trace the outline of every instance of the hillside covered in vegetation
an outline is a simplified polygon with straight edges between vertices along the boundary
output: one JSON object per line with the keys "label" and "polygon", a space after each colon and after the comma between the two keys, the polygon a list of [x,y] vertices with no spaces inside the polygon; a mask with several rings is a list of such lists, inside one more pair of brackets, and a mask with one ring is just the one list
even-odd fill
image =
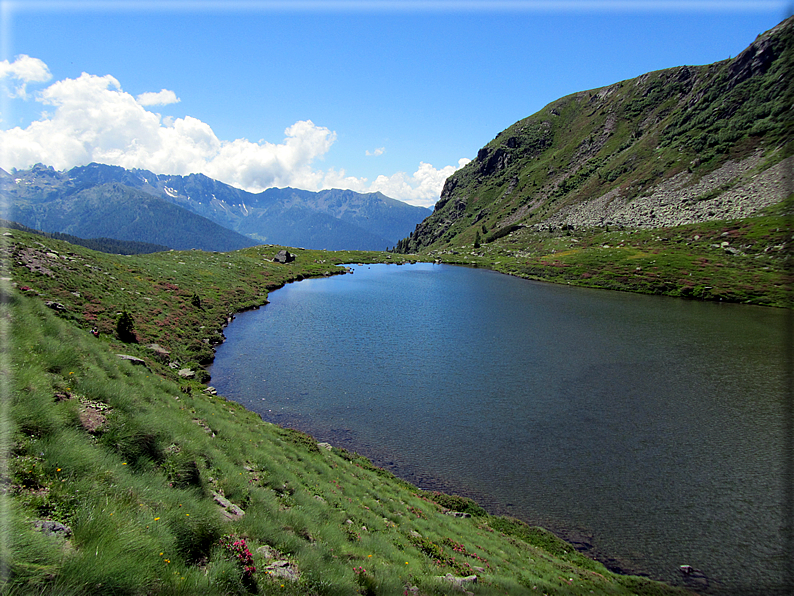
{"label": "hillside covered in vegetation", "polygon": [[547,532],[513,519],[492,516],[468,499],[422,491],[349,451],[318,443],[306,434],[270,424],[212,390],[201,365],[212,359],[212,347],[235,312],[266,303],[268,292],[290,281],[345,272],[338,262],[401,262],[401,256],[379,253],[297,251],[293,263],[272,262],[281,247],[263,246],[225,253],[171,251],[140,256],[109,255],[18,230],[3,230],[6,269],[3,273],[4,386],[0,564],[3,593],[12,594],[461,594],[675,594],[683,591],[637,577],[615,574]]}
{"label": "hillside covered in vegetation", "polygon": [[758,37],[739,56],[710,65],[676,67],[561,98],[498,134],[471,162],[448,178],[433,213],[395,247],[402,254],[420,254],[454,263],[484,264],[521,277],[596,287],[783,306],[789,303],[777,289],[791,285],[787,266],[791,235],[791,198],[794,191],[792,141],[792,80],[794,76],[794,16]]}

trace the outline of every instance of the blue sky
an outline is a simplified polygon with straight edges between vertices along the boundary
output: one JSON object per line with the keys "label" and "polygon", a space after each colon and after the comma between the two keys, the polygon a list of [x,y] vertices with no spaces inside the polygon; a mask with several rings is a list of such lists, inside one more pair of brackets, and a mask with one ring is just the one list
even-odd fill
{"label": "blue sky", "polygon": [[792,4],[783,1],[637,0],[457,2],[328,1],[158,2],[2,2],[0,138],[0,167],[22,169],[41,161],[60,170],[94,161],[151,169],[157,173],[184,174],[199,171],[233,185],[255,191],[271,186],[308,188],[345,187],[360,191],[376,190],[413,204],[434,205],[444,179],[502,130],[559,97],[682,64],[705,64],[736,56],[760,34],[790,14]]}

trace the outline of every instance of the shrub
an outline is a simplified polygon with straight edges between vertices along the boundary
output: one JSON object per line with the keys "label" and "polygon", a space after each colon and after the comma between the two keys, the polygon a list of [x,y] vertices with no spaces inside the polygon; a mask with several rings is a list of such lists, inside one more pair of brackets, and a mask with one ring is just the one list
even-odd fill
{"label": "shrub", "polygon": [[243,584],[251,587],[254,583],[254,575],[256,571],[252,554],[248,548],[244,538],[239,538],[231,533],[220,538],[219,543],[226,557],[232,559],[240,570]]}
{"label": "shrub", "polygon": [[134,321],[131,315],[124,309],[117,319],[116,328],[117,335],[120,340],[126,343],[137,343],[137,337],[134,330]]}
{"label": "shrub", "polygon": [[487,512],[473,500],[469,498],[456,495],[450,495],[440,492],[433,492],[427,497],[432,501],[445,508],[455,511],[468,513],[474,516],[485,516]]}
{"label": "shrub", "polygon": [[320,453],[319,447],[317,445],[317,441],[311,436],[298,430],[286,428],[281,429],[282,436],[289,441],[306,449],[311,452]]}
{"label": "shrub", "polygon": [[365,596],[374,596],[376,593],[376,582],[374,577],[369,573],[368,573],[364,567],[354,567],[354,570],[356,582],[359,586],[361,594]]}

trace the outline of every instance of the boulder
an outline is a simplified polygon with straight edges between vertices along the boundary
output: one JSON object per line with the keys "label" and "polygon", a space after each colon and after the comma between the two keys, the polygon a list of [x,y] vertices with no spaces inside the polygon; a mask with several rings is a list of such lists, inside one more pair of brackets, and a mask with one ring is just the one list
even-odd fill
{"label": "boulder", "polygon": [[190,379],[195,377],[195,372],[192,370],[188,368],[184,368],[179,370],[177,374],[181,377],[183,378]]}
{"label": "boulder", "polygon": [[291,562],[284,560],[277,560],[263,568],[265,573],[272,576],[286,579],[292,581],[296,581],[300,579],[300,574],[296,567]]}
{"label": "boulder", "polygon": [[467,588],[474,585],[477,581],[477,575],[472,575],[464,577],[458,577],[454,576],[450,573],[448,573],[444,576],[437,576],[437,579],[450,583],[456,589],[471,595]]}
{"label": "boulder", "polygon": [[282,248],[276,255],[273,259],[273,262],[281,263],[284,264],[292,262],[295,260],[295,256]]}
{"label": "boulder", "polygon": [[60,536],[67,537],[71,536],[72,532],[71,528],[57,521],[45,520],[36,520],[34,523],[34,527],[46,535]]}
{"label": "boulder", "polygon": [[116,354],[119,359],[127,361],[134,365],[146,367],[146,363],[143,359],[129,355],[123,354]]}
{"label": "boulder", "polygon": [[260,547],[255,551],[264,558],[268,560],[274,560],[281,559],[283,556],[278,550],[268,545],[264,545]]}
{"label": "boulder", "polygon": [[245,512],[240,507],[233,503],[217,492],[212,491],[212,495],[214,500],[221,510],[222,514],[227,521],[233,521],[239,519],[245,515]]}
{"label": "boulder", "polygon": [[167,360],[170,355],[170,351],[169,351],[155,343],[147,345],[147,348],[154,352],[159,359],[164,361]]}

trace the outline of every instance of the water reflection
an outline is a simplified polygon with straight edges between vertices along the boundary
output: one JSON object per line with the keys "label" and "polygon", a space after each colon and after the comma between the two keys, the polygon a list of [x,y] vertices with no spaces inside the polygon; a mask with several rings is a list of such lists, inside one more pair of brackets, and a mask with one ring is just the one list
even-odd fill
{"label": "water reflection", "polygon": [[273,421],[296,425],[321,439],[357,450],[418,485],[471,495],[495,512],[507,512],[556,531],[612,561],[672,583],[684,581],[678,566],[686,563],[702,570],[727,593],[776,584],[784,571],[781,562],[784,332],[788,314],[775,309],[704,303],[534,283],[482,270],[420,264],[412,266],[363,266],[353,275],[301,282],[275,292],[266,308],[241,315],[228,329],[211,371],[216,389]]}

